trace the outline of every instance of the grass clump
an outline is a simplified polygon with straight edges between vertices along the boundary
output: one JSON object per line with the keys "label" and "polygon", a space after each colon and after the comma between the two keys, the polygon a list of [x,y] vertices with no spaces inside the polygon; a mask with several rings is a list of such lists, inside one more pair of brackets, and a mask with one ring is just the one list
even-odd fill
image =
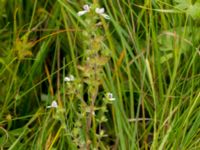
{"label": "grass clump", "polygon": [[101,1],[96,0],[90,1],[39,1],[1,0],[0,13],[0,106],[0,149],[112,149],[138,149],[151,150],[174,149],[192,149],[196,150],[200,148],[200,113],[199,109],[200,101],[200,64],[199,59],[200,55],[199,44],[200,39],[199,20],[199,1],[159,1],[133,1],[129,0]]}

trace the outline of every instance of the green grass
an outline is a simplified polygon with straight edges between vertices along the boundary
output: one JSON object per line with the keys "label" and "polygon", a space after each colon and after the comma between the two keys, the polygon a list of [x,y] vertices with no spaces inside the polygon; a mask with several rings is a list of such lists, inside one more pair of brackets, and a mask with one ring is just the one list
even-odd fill
{"label": "green grass", "polygon": [[[41,149],[73,149],[92,149],[146,150],[150,149],[155,150],[196,150],[200,149],[200,36],[200,1],[177,0],[173,1],[126,0],[78,1],[63,0],[51,1],[0,0],[0,113],[0,148],[12,150]],[[95,12],[96,7],[105,7],[105,13],[111,17],[108,21]],[[78,17],[77,12],[83,11],[83,4],[91,4],[90,12]],[[72,74],[76,80],[65,83],[64,78]],[[54,99],[58,103],[58,107],[48,109]],[[110,101],[109,92],[113,94],[114,101]]]}

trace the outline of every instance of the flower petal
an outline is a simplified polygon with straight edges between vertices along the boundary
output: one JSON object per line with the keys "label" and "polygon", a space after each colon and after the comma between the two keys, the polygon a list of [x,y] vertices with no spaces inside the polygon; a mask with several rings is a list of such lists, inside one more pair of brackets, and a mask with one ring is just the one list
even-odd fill
{"label": "flower petal", "polygon": [[48,105],[47,108],[57,108],[58,106],[57,102],[54,100],[49,107]]}
{"label": "flower petal", "polygon": [[104,13],[99,15],[103,16],[105,19],[110,19],[110,15],[109,17],[108,15]]}
{"label": "flower petal", "polygon": [[57,108],[58,106],[58,105],[56,101],[53,101],[51,105],[53,108]]}
{"label": "flower petal", "polygon": [[65,83],[66,82],[74,81],[75,79],[73,75],[70,75],[64,78]]}
{"label": "flower petal", "polygon": [[113,98],[108,99],[111,101],[115,101],[117,99]]}
{"label": "flower petal", "polygon": [[81,16],[87,13],[89,11],[83,10],[85,11],[80,11],[76,14],[79,16]]}
{"label": "flower petal", "polygon": [[97,14],[103,14],[105,11],[105,9],[103,8],[96,8],[95,11]]}
{"label": "flower petal", "polygon": [[117,100],[113,97],[113,94],[109,92],[108,94],[107,92],[107,96],[108,100],[113,101]]}
{"label": "flower petal", "polygon": [[83,6],[83,9],[88,12],[90,11],[90,6],[86,4],[86,5]]}

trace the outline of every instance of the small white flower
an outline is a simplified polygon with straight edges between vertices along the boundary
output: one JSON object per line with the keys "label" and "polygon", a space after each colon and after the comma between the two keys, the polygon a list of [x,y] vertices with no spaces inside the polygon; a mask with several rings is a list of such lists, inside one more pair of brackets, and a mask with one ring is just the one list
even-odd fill
{"label": "small white flower", "polygon": [[106,19],[110,19],[110,18],[105,12],[104,14],[105,10],[104,8],[96,8],[95,11],[96,13],[102,16]]}
{"label": "small white flower", "polygon": [[105,9],[103,8],[96,8],[95,11],[97,14],[103,14],[105,11]]}
{"label": "small white flower", "polygon": [[66,82],[70,82],[75,80],[75,79],[73,75],[70,75],[64,78],[65,83]]}
{"label": "small white flower", "polygon": [[87,11],[90,11],[90,6],[86,4],[86,5],[83,6],[83,9]]}
{"label": "small white flower", "polygon": [[47,108],[57,108],[58,106],[57,102],[54,100],[49,107],[48,105]]}
{"label": "small white flower", "polygon": [[90,6],[86,4],[86,5],[83,6],[84,11],[83,9],[83,11],[80,11],[76,14],[79,16],[81,16],[89,12],[90,10]]}
{"label": "small white flower", "polygon": [[109,92],[108,94],[107,92],[107,98],[111,101],[115,101],[116,100],[113,96],[113,94]]}

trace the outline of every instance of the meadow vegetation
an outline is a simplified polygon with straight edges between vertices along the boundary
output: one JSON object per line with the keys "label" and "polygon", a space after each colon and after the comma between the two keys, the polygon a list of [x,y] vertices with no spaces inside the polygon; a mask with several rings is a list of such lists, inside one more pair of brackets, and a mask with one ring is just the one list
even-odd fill
{"label": "meadow vegetation", "polygon": [[54,0],[0,0],[0,137],[0,149],[19,150],[33,149],[38,150],[74,150],[78,149],[105,150],[149,150],[200,150],[200,8],[200,0],[194,0],[151,0]]}

